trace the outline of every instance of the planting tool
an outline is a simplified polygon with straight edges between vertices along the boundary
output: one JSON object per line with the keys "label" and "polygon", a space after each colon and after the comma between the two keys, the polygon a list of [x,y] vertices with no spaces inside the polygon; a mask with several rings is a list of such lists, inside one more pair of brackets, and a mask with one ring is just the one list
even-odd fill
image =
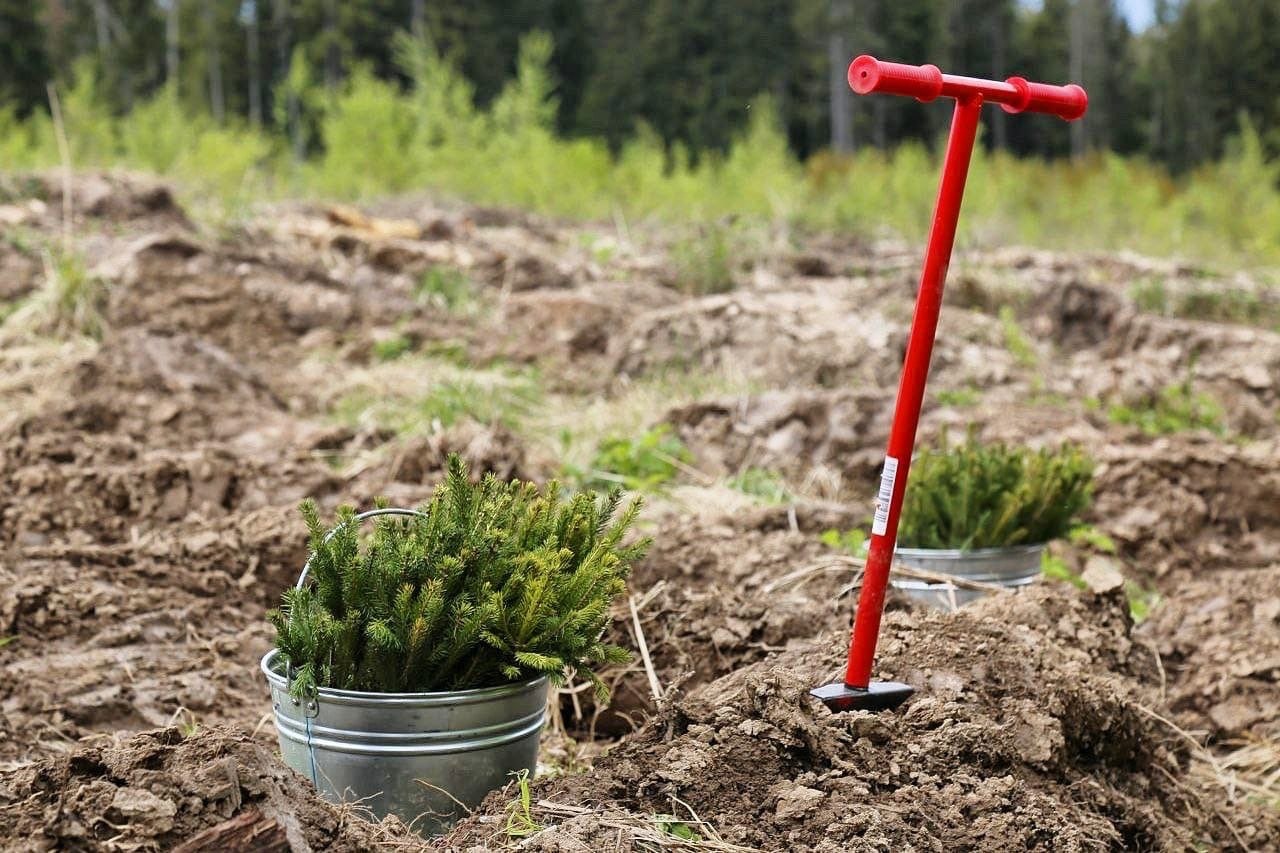
{"label": "planting tool", "polygon": [[881,93],[913,97],[924,103],[944,96],[956,100],[944,159],[939,189],[916,302],[875,509],[871,539],[851,639],[846,671],[842,681],[812,689],[811,693],[833,710],[878,710],[896,707],[914,692],[909,685],[896,682],[872,682],[870,678],[899,521],[948,268],[967,174],[983,104],[998,103],[1007,113],[1047,113],[1071,122],[1085,115],[1088,96],[1080,86],[1035,83],[1013,76],[1002,82],[944,74],[934,65],[917,66],[887,62],[862,54],[848,68],[848,83],[857,94]]}

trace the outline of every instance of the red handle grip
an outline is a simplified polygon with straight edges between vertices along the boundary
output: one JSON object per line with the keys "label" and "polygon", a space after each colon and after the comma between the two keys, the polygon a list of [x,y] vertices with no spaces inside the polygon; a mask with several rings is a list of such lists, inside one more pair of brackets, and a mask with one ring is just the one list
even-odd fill
{"label": "red handle grip", "polygon": [[881,93],[913,97],[922,102],[928,102],[942,96],[964,99],[979,97],[984,101],[1000,104],[1009,113],[1032,112],[1055,115],[1067,121],[1077,120],[1087,111],[1088,99],[1084,89],[1074,83],[1063,86],[1030,82],[1020,77],[1011,77],[1004,81],[986,80],[942,73],[935,65],[918,66],[882,61],[868,55],[861,55],[852,62],[848,70],[848,81],[851,88],[859,94]]}
{"label": "red handle grip", "polygon": [[1014,103],[1001,103],[1001,108],[1010,113],[1017,113],[1025,111],[1055,115],[1067,121],[1075,120],[1083,116],[1087,110],[1088,98],[1084,89],[1075,83],[1063,86],[1030,82],[1020,77],[1010,77],[1005,81],[1018,90],[1019,99]]}
{"label": "red handle grip", "polygon": [[848,70],[848,84],[858,94],[880,93],[909,96],[924,102],[935,100],[943,91],[943,75],[937,67],[932,65],[917,66],[881,61],[867,55],[861,55],[853,61]]}

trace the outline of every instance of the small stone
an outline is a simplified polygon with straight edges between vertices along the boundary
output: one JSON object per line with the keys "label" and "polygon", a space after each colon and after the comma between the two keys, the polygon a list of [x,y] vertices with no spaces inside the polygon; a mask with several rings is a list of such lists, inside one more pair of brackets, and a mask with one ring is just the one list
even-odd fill
{"label": "small stone", "polygon": [[785,820],[802,815],[816,808],[825,797],[824,793],[813,788],[797,785],[790,788],[781,794],[776,808],[776,817],[780,820]]}
{"label": "small stone", "polygon": [[1123,587],[1125,580],[1117,562],[1110,558],[1099,555],[1089,557],[1081,577],[1092,592],[1099,594],[1108,593]]}
{"label": "small stone", "polygon": [[117,790],[112,799],[111,810],[118,813],[128,821],[132,832],[149,836],[158,836],[172,829],[177,808],[173,802],[140,788],[126,787]]}

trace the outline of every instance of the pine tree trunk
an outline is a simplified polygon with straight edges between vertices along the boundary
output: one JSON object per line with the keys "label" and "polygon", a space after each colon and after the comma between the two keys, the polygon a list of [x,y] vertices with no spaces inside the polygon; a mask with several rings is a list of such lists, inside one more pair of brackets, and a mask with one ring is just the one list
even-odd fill
{"label": "pine tree trunk", "polygon": [[[1003,14],[997,10],[992,22],[992,79],[1003,80],[1012,73],[1006,68],[1007,61],[1006,52],[1007,33]],[[993,147],[999,151],[1008,148],[1007,116],[1003,109],[986,110],[991,122]]]}
{"label": "pine tree trunk", "polygon": [[181,4],[180,0],[169,0],[165,26],[166,50],[165,54],[166,82],[176,90],[179,80],[179,15]]}
{"label": "pine tree trunk", "polygon": [[828,41],[830,123],[831,127],[830,142],[832,150],[839,153],[850,153],[853,149],[851,105],[852,96],[848,85],[846,73],[850,59],[845,34],[850,18],[849,0],[832,0],[830,11],[831,30]]}
{"label": "pine tree trunk", "polygon": [[[289,74],[291,62],[291,18],[288,0],[274,0],[273,7],[277,36],[277,57],[282,77]],[[300,107],[296,93],[290,91],[285,93],[286,103],[286,113],[285,122],[294,160],[300,162],[305,154],[300,119]]]}
{"label": "pine tree trunk", "polygon": [[93,0],[92,4],[95,26],[96,45],[99,58],[105,67],[110,46],[109,11],[105,4],[105,0]]}
{"label": "pine tree trunk", "polygon": [[410,31],[415,39],[420,40],[424,38],[426,34],[425,29],[425,4],[424,0],[412,0],[411,7]]}
{"label": "pine tree trunk", "polygon": [[[1088,0],[1077,0],[1071,7],[1069,33],[1069,74],[1072,81],[1084,85],[1084,61]],[[1071,155],[1075,158],[1083,157],[1087,146],[1086,125],[1081,121],[1070,122]]]}
{"label": "pine tree trunk", "polygon": [[210,106],[215,122],[221,124],[225,117],[225,102],[219,41],[214,14],[214,4],[206,1],[203,5],[205,38],[206,39],[208,78]]}
{"label": "pine tree trunk", "polygon": [[249,119],[254,127],[262,127],[263,121],[259,10],[255,2],[247,30],[248,92]]}
{"label": "pine tree trunk", "polygon": [[336,0],[325,0],[325,22],[324,26],[325,36],[324,82],[326,90],[332,92],[338,87],[340,72],[340,54],[338,40],[337,4]]}

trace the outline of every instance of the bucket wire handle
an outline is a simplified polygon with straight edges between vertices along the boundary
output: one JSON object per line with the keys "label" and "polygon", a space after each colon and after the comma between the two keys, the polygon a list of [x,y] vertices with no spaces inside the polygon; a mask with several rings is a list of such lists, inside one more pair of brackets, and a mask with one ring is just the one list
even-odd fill
{"label": "bucket wire handle", "polygon": [[[388,515],[426,517],[426,514],[418,510],[398,507],[382,507],[356,514],[351,521],[358,523],[377,516]],[[311,559],[309,556],[295,585],[295,589],[302,589],[307,579],[311,564]],[[322,541],[326,544],[344,525],[340,523],[327,532]]]}
{"label": "bucket wire handle", "polygon": [[[319,714],[318,700],[312,699],[307,701],[302,711],[305,719],[306,744],[310,759],[311,777],[313,784],[317,784],[317,771],[314,747],[312,743],[312,719]],[[383,507],[363,512],[354,516],[351,521],[357,524],[371,518],[387,515],[411,517],[426,517],[425,513],[413,509],[397,507]],[[307,581],[312,560],[309,555],[294,589],[301,589]],[[322,542],[327,543],[348,521],[336,525],[324,535]],[[292,685],[295,672],[292,662],[286,667],[286,685]]]}
{"label": "bucket wire handle", "polygon": [[[382,507],[360,513],[353,517],[352,522],[359,523],[370,518],[386,515],[395,515],[409,517],[426,517],[426,513],[414,509],[395,507]],[[309,556],[295,585],[295,589],[301,589],[307,581],[311,564],[311,557]],[[291,661],[286,668],[286,684],[291,686],[296,671]],[[322,542],[327,543],[343,526],[345,522],[336,525],[324,535]],[[310,712],[311,708],[304,708],[304,713]],[[318,713],[318,704],[315,708],[315,713]]]}

